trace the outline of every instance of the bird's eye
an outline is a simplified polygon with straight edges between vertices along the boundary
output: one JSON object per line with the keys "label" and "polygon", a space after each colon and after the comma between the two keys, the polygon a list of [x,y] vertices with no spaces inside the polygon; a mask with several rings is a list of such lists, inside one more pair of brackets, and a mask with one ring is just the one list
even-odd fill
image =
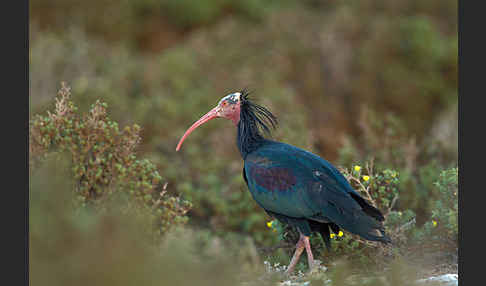
{"label": "bird's eye", "polygon": [[222,104],[223,107],[227,105],[227,102],[225,101],[223,101]]}

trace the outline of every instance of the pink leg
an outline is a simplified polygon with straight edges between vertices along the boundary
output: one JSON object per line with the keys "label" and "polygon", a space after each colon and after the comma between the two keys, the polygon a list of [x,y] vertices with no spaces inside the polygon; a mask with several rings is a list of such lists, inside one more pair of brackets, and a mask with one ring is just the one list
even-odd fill
{"label": "pink leg", "polygon": [[286,271],[286,273],[292,273],[304,249],[305,248],[307,255],[309,267],[310,270],[312,270],[314,263],[313,255],[310,246],[309,237],[301,234],[299,240],[296,245],[296,250]]}
{"label": "pink leg", "polygon": [[308,236],[301,236],[303,237],[304,245],[306,250],[308,261],[309,270],[313,270],[312,269],[314,265],[314,260],[310,245],[309,238]]}
{"label": "pink leg", "polygon": [[296,265],[305,247],[304,245],[303,236],[301,235],[299,240],[296,245],[296,249],[289,265],[286,271],[284,272],[288,273],[288,274],[293,272]]}

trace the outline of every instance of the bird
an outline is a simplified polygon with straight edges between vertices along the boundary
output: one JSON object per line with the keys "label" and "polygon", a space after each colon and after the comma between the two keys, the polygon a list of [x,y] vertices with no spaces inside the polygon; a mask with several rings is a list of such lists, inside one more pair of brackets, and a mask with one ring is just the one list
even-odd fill
{"label": "bird", "polygon": [[353,188],[339,170],[326,160],[315,154],[292,145],[269,139],[270,132],[278,126],[277,118],[266,108],[254,102],[246,88],[238,92],[231,93],[223,97],[216,106],[191,125],[179,140],[175,151],[179,151],[187,136],[204,123],[216,118],[224,118],[232,121],[237,130],[236,144],[244,162],[242,172],[244,180],[254,200],[269,216],[296,229],[300,235],[294,253],[286,270],[288,274],[293,272],[305,248],[310,269],[314,268],[314,258],[309,241],[310,235],[314,232],[320,233],[329,252],[331,246],[330,231],[337,233],[342,229],[370,241],[376,241],[386,244],[391,243],[391,239],[385,232],[383,214]]}

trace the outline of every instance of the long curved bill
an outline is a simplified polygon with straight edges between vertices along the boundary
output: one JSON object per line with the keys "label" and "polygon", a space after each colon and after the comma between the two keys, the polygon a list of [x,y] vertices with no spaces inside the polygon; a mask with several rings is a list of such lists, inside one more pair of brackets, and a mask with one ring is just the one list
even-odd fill
{"label": "long curved bill", "polygon": [[218,107],[215,107],[203,116],[192,125],[184,134],[180,140],[176,148],[176,151],[179,151],[183,142],[189,134],[195,130],[196,128],[205,123],[213,119],[218,117],[217,112],[218,114]]}

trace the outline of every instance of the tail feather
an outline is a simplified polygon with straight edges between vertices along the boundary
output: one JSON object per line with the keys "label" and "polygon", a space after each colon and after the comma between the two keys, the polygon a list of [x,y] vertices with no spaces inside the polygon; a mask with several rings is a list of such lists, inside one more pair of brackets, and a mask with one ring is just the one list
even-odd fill
{"label": "tail feather", "polygon": [[382,228],[378,229],[372,229],[369,231],[365,233],[360,233],[359,235],[368,240],[373,241],[381,242],[382,243],[387,244],[392,242],[391,238],[386,234],[384,229]]}
{"label": "tail feather", "polygon": [[341,227],[366,239],[372,241],[376,241],[384,243],[390,243],[391,241],[390,236],[386,235],[384,227],[383,222],[370,215],[364,211],[359,211],[352,216],[355,218],[351,221],[347,220],[346,223],[347,223],[346,227],[342,226]]}
{"label": "tail feather", "polygon": [[360,196],[354,193],[350,192],[351,197],[358,203],[365,213],[369,215],[377,220],[381,222],[384,221],[384,217],[381,212],[377,208],[373,207],[370,203]]}
{"label": "tail feather", "polygon": [[313,220],[321,220],[322,224],[326,221],[330,222],[343,229],[352,233],[360,236],[367,240],[385,243],[390,243],[391,241],[390,237],[386,235],[383,223],[384,218],[380,211],[365,202],[364,199],[360,199],[366,204],[365,207],[349,208],[340,208],[333,204],[329,204],[326,210],[326,217],[312,217]]}
{"label": "tail feather", "polygon": [[384,217],[380,210],[371,205],[368,201],[363,198],[356,193],[350,192],[351,197],[359,204],[362,209],[362,213],[358,217],[359,226],[355,227],[357,231],[356,235],[357,234],[368,240],[381,242],[386,244],[392,242],[390,238],[386,233],[383,225]]}

